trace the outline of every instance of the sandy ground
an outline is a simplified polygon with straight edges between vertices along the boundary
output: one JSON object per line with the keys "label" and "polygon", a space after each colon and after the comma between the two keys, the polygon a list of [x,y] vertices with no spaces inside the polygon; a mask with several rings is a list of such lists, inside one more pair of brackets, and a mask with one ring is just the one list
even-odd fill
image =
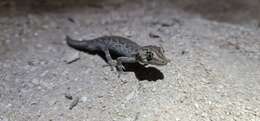
{"label": "sandy ground", "polygon": [[[259,25],[260,17],[258,16],[260,3],[256,0],[221,0],[216,3],[212,0],[200,0],[196,1],[182,0],[169,1],[143,0],[127,1],[123,0],[92,2],[84,2],[75,4],[64,2],[60,4],[58,0],[36,3],[26,0],[25,3],[2,1],[1,5],[0,28],[0,109],[0,121],[260,121],[260,32]],[[169,65],[160,67],[152,66],[146,68],[138,66],[133,68],[128,67],[127,74],[118,79],[116,72],[102,66],[107,63],[99,56],[76,51],[65,44],[64,38],[67,34],[79,39],[89,39],[105,35],[117,35],[126,37],[133,40],[141,45],[147,45],[152,44],[162,46],[166,51],[166,55],[171,61]],[[78,97],[79,103],[70,110],[70,104]],[[72,95],[72,100],[68,99]]]}

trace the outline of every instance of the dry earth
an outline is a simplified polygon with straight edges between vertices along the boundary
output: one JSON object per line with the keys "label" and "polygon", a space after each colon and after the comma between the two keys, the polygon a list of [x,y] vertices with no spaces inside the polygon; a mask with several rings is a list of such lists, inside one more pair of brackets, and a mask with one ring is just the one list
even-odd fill
{"label": "dry earth", "polygon": [[[2,0],[0,4],[1,8],[0,19],[0,121],[260,121],[260,35],[259,22],[260,2],[256,0],[200,0],[196,1],[186,0],[135,0],[131,1],[121,0],[99,0],[95,2],[78,0],[74,3],[70,1],[60,0],[50,1],[42,0],[8,1]],[[171,59],[171,63],[161,67],[151,66],[146,68],[139,66],[129,66],[128,73],[120,78],[117,78],[117,74],[108,68],[103,68],[105,61],[99,56],[76,51],[65,44],[64,38],[67,34],[79,39],[89,39],[105,35],[117,35],[126,37],[133,40],[142,45],[154,44],[165,48],[167,57]],[[72,100],[65,98],[71,95],[73,99],[79,97],[78,105],[69,110]]]}

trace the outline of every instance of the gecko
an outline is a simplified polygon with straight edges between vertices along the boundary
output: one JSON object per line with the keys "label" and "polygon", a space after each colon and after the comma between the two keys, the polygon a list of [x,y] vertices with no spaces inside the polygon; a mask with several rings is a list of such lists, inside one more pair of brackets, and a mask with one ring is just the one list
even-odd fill
{"label": "gecko", "polygon": [[[106,61],[107,61],[107,65],[103,65],[106,66],[110,66],[113,71],[115,67],[119,73],[119,76],[125,69],[125,68],[122,63],[138,63],[144,66],[149,65],[156,65],[160,66],[162,65],[166,65],[171,61],[164,55],[164,51],[165,52],[163,48],[158,46],[152,45],[141,46],[135,42],[129,39],[119,36],[103,36],[92,39],[79,41],[79,40],[72,39],[71,37],[67,35],[65,39],[68,45],[73,48],[76,49],[84,51],[100,51],[104,53]],[[112,59],[111,54],[111,53],[115,53],[119,55],[116,59]]]}

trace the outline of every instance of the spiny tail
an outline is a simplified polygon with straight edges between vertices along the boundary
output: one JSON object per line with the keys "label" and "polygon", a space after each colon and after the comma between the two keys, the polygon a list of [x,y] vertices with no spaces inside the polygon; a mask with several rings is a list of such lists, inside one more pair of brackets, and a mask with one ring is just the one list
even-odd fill
{"label": "spiny tail", "polygon": [[75,40],[70,37],[67,35],[65,39],[66,39],[67,44],[71,47],[79,50],[84,50],[88,49],[88,42],[86,41],[81,41]]}

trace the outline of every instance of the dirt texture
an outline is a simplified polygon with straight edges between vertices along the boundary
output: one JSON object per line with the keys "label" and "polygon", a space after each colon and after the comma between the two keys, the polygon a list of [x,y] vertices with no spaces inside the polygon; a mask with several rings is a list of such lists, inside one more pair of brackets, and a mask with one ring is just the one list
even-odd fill
{"label": "dirt texture", "polygon": [[[259,0],[143,0],[100,0],[94,1],[80,0],[36,0],[1,0],[0,5],[0,116],[0,121],[260,121],[260,8]],[[164,47],[166,56],[172,61],[166,66],[153,66],[143,67],[139,65],[129,65],[125,74],[118,78],[116,72],[102,66],[107,64],[100,56],[77,51],[67,46],[64,39],[67,34],[76,39],[90,39],[105,35],[116,35],[128,38],[142,45],[156,45]]]}

